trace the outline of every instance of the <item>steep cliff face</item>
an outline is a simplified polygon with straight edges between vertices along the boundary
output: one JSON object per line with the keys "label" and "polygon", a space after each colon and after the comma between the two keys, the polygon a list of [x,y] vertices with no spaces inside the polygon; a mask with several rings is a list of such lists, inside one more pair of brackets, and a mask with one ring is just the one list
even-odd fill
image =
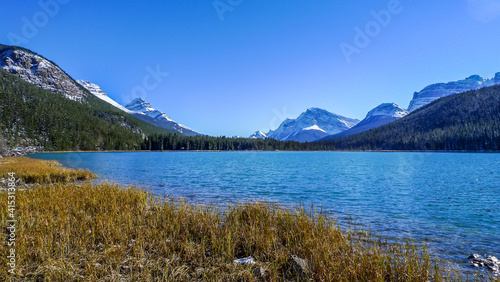
{"label": "steep cliff face", "polygon": [[17,47],[2,45],[0,43],[0,63],[2,68],[7,71],[18,76],[24,80],[30,83],[52,92],[61,94],[72,100],[80,101],[85,99],[85,91],[70,77],[61,69],[56,65],[48,60],[28,50]]}
{"label": "steep cliff face", "polygon": [[419,92],[415,92],[411,101],[408,108],[408,111],[411,112],[423,106],[428,104],[437,99],[451,95],[460,93],[472,90],[476,90],[485,87],[494,86],[492,85],[500,84],[500,73],[496,73],[495,77],[491,79],[485,79],[478,75],[473,75],[465,79],[446,83],[438,83],[430,85],[426,87]]}

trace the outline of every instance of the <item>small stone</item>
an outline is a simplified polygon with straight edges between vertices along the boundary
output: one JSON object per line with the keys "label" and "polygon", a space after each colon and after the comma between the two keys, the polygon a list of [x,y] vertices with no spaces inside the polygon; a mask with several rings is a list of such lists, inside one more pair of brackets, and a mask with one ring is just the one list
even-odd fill
{"label": "small stone", "polygon": [[302,259],[295,255],[292,255],[291,258],[293,262],[295,262],[296,265],[300,267],[301,271],[304,273],[308,273],[309,271],[307,261],[304,259]]}
{"label": "small stone", "polygon": [[253,257],[249,256],[249,257],[242,258],[234,260],[233,262],[236,264],[255,264],[255,261]]}
{"label": "small stone", "polygon": [[261,279],[265,279],[267,270],[263,267],[261,266],[257,266],[253,268],[252,273],[257,277]]}
{"label": "small stone", "polygon": [[477,254],[472,254],[467,258],[470,260],[481,258],[481,256]]}

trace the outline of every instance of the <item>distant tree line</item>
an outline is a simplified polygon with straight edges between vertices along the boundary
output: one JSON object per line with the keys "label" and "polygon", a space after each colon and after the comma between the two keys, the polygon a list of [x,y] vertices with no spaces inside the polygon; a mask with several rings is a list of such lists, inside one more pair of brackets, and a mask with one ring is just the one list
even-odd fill
{"label": "distant tree line", "polygon": [[159,134],[155,134],[144,140],[141,146],[141,150],[155,150],[159,151],[168,150],[187,150],[220,151],[260,150],[268,151],[272,150],[291,151],[320,150],[322,146],[317,144],[307,143],[302,143],[290,141],[283,142],[268,138],[264,139],[238,138],[227,137],[196,136],[184,136],[176,134],[169,134],[165,135]]}

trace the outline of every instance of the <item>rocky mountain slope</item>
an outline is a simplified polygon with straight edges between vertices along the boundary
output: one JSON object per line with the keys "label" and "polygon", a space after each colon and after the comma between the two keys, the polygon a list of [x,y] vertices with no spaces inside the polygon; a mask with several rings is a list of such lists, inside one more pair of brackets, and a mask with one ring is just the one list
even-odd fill
{"label": "rocky mountain slope", "polygon": [[30,83],[52,92],[61,94],[70,99],[78,101],[85,99],[86,92],[68,75],[54,63],[31,51],[18,47],[2,45],[0,43],[0,60],[1,68],[16,75],[26,81]]}
{"label": "rocky mountain slope", "polygon": [[415,92],[411,101],[408,108],[408,112],[411,112],[423,106],[428,104],[437,99],[448,96],[450,95],[478,89],[495,85],[500,84],[500,72],[496,73],[495,77],[491,79],[485,79],[478,75],[473,75],[467,78],[462,80],[445,83],[438,83],[430,85],[426,87],[419,92]]}
{"label": "rocky mountain slope", "polygon": [[381,126],[399,119],[407,115],[408,115],[408,111],[400,107],[394,103],[384,103],[369,111],[364,119],[353,127],[340,133],[324,138],[325,139],[338,138],[348,136],[369,130]]}
{"label": "rocky mountain slope", "polygon": [[275,130],[271,130],[267,133],[267,137],[282,141],[287,141],[310,142],[322,139],[327,136],[342,132],[349,129],[358,123],[360,120],[349,118],[335,114],[319,108],[311,108],[304,112],[296,119],[287,119]]}

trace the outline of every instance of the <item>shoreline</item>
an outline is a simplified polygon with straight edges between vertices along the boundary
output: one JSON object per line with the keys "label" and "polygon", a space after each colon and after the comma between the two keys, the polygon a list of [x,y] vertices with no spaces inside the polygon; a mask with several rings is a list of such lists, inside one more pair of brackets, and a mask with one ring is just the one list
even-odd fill
{"label": "shoreline", "polygon": [[156,150],[103,150],[81,151],[45,151],[27,154],[28,156],[30,155],[44,153],[128,153],[135,152],[133,153],[144,152],[162,152],[166,153],[173,152],[368,152],[373,152],[396,153],[400,152],[411,153],[500,153],[500,150],[481,150],[477,151],[459,150],[452,151],[450,150],[387,150],[323,150],[325,151],[317,150],[231,150],[233,151],[225,150],[162,150],[164,151]]}

